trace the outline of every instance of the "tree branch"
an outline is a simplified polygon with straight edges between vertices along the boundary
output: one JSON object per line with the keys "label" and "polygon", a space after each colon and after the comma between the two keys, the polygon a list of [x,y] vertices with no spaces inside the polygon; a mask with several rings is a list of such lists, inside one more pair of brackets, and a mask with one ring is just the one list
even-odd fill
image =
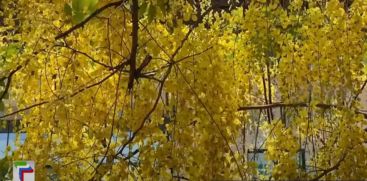
{"label": "tree branch", "polygon": [[131,12],[132,16],[132,35],[131,33],[132,39],[131,52],[129,61],[130,63],[130,72],[128,84],[128,89],[132,91],[133,87],[135,77],[136,65],[136,61],[138,45],[138,40],[139,20],[139,13],[138,15],[139,7],[138,0],[132,0]]}
{"label": "tree branch", "polygon": [[7,82],[5,86],[5,88],[3,92],[0,97],[0,101],[4,98],[6,94],[7,94],[10,87],[11,82],[12,78],[13,75],[23,67],[20,65],[15,68],[17,69],[12,70],[7,77]]}
{"label": "tree branch", "polygon": [[136,149],[136,150],[130,153],[128,154],[130,155],[128,155],[122,159],[127,160],[128,160],[135,156],[138,152],[139,154],[139,149]]}
{"label": "tree branch", "polygon": [[356,94],[353,99],[353,100],[357,100],[357,99],[364,89],[367,84],[367,80],[365,80],[361,87]]}
{"label": "tree branch", "polygon": [[88,58],[93,62],[106,68],[111,69],[114,67],[108,65],[93,58],[93,57],[86,53],[81,51],[69,46],[59,46],[62,47],[69,49],[74,52],[79,54],[83,55]]}
{"label": "tree branch", "polygon": [[312,179],[310,180],[312,181],[316,181],[318,180],[332,171],[338,169],[342,162],[344,161],[347,154],[347,152],[345,152],[342,158],[333,166],[325,170],[319,175]]}
{"label": "tree branch", "polygon": [[172,67],[171,65],[168,70],[166,72],[163,78],[160,82],[159,91],[158,89],[158,94],[157,98],[156,98],[152,108],[150,110],[145,116],[143,119],[143,120],[137,129],[133,132],[131,137],[127,140],[117,152],[115,156],[113,157],[117,157],[120,153],[121,155],[126,146],[132,142],[135,138],[136,137],[138,132],[143,128],[146,122],[154,111],[155,111],[156,107],[158,106],[159,100],[163,90],[164,84],[168,77],[171,71]]}
{"label": "tree branch", "polygon": [[177,179],[180,180],[180,179],[185,180],[189,180],[189,179],[183,176],[175,175],[172,176],[172,177]]}
{"label": "tree branch", "polygon": [[[243,106],[238,108],[238,111],[255,110],[262,109],[266,109],[278,107],[309,107],[310,105],[306,103],[285,103],[277,102],[279,103],[267,104],[263,105],[259,105]],[[337,105],[333,105],[320,103],[315,105],[317,106],[316,107],[327,109],[330,108],[334,108],[338,107]]]}
{"label": "tree branch", "polygon": [[72,93],[73,94],[63,96],[56,99],[52,101],[43,101],[32,105],[7,114],[0,116],[0,119],[11,116],[24,111],[40,106],[44,104],[50,103],[54,101],[57,101],[65,99],[68,97],[73,97],[85,91],[86,90],[101,84],[107,80],[111,77],[117,72],[118,72],[117,68],[122,70],[127,63],[125,62],[124,62],[117,66],[116,65],[116,70],[115,70],[102,79],[95,83],[89,85],[85,87],[79,89]]}
{"label": "tree branch", "polygon": [[[185,43],[188,39],[193,30],[198,24],[194,24],[196,25],[192,26],[181,41],[180,45],[178,46],[170,57],[169,63],[170,62],[171,62],[168,68],[168,69],[164,75],[164,76],[160,82],[159,90],[158,91],[158,95],[154,102],[153,106],[143,119],[143,120],[137,129],[133,132],[131,137],[127,140],[117,152],[115,156],[116,157],[122,153],[126,146],[130,144],[135,138],[138,132],[144,127],[145,123],[153,112],[154,112],[157,106],[163,90],[164,84],[169,75],[174,64],[174,60],[176,56],[179,52]],[[200,18],[200,20],[202,20],[204,15],[205,15],[212,9],[208,9]]]}
{"label": "tree branch", "polygon": [[[261,105],[258,105],[242,106],[237,109],[237,111],[241,111],[258,110],[267,109],[271,108],[282,107],[295,107],[293,108],[300,107],[309,107],[312,105],[305,103],[283,103],[279,102],[277,103]],[[324,109],[338,108],[342,108],[342,106],[335,105],[329,104],[319,103],[315,105],[317,106],[316,107]],[[367,111],[363,110],[356,110],[355,113],[364,115],[365,118],[367,118]]]}
{"label": "tree branch", "polygon": [[18,110],[8,114],[6,114],[2,116],[0,116],[0,119],[4,119],[3,118],[11,116],[24,111],[31,109],[35,107],[37,107],[47,103],[49,103],[49,101],[42,101],[44,102],[40,102],[24,108]]}

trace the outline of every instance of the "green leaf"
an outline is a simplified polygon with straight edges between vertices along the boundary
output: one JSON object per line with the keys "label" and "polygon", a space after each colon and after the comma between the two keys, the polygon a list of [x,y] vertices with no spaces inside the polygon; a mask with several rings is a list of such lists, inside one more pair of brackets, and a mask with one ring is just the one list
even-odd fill
{"label": "green leaf", "polygon": [[0,159],[0,180],[5,180],[6,178],[6,176],[9,172],[9,162],[7,158],[8,157],[4,157],[6,158]]}
{"label": "green leaf", "polygon": [[72,10],[76,12],[79,11],[79,12],[83,12],[83,6],[85,2],[83,1],[85,0],[73,0],[72,3]]}
{"label": "green leaf", "polygon": [[160,1],[159,0],[157,4],[163,15],[166,16],[167,12],[166,11],[166,2],[163,0]]}
{"label": "green leaf", "polygon": [[71,4],[65,3],[64,7],[64,11],[66,15],[71,16],[72,16],[72,11],[73,11],[71,6],[69,5]]}
{"label": "green leaf", "polygon": [[156,6],[155,6],[150,3],[148,7],[148,12],[147,16],[148,18],[148,22],[152,22],[156,15]]}
{"label": "green leaf", "polygon": [[85,16],[84,13],[78,11],[77,13],[76,11],[72,18],[72,20],[73,24],[77,24],[84,20]]}
{"label": "green leaf", "polygon": [[139,13],[138,11],[139,15],[139,18],[142,18],[145,14],[147,10],[148,3],[144,1],[144,3],[143,1],[139,8]]}
{"label": "green leaf", "polygon": [[89,13],[93,13],[97,8],[97,4],[99,0],[87,0],[88,2],[88,9]]}
{"label": "green leaf", "polygon": [[18,53],[21,48],[21,45],[18,43],[11,43],[4,47],[0,48],[0,56],[4,57],[5,58],[10,58],[14,56]]}
{"label": "green leaf", "polygon": [[99,1],[100,0],[73,0],[72,2],[72,6],[70,7],[65,6],[65,12],[68,12],[70,15],[70,10],[71,8],[72,20],[73,24],[75,24],[79,23],[92,13],[97,9],[97,5]]}

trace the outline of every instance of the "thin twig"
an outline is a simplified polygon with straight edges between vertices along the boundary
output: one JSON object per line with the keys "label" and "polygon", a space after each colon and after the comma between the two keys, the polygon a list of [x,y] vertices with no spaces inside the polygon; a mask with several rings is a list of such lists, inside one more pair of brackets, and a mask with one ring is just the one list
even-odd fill
{"label": "thin twig", "polygon": [[[307,103],[283,103],[279,102],[277,103],[261,105],[258,105],[242,106],[237,109],[239,111],[245,111],[262,109],[266,109],[278,107],[295,107],[293,108],[300,107],[310,107],[311,105]],[[343,108],[343,106],[336,105],[330,104],[319,103],[315,105],[316,107],[324,109],[339,108]],[[355,113],[364,115],[365,118],[367,118],[367,111],[365,110],[356,110]]]}
{"label": "thin twig", "polygon": [[337,169],[338,169],[341,164],[345,159],[347,155],[347,152],[345,152],[340,160],[333,166],[325,170],[319,175],[312,179],[310,180],[312,181],[316,181],[318,180],[332,171],[336,170]]}
{"label": "thin twig", "polygon": [[238,170],[239,175],[240,173],[241,179],[244,179],[243,172],[242,174],[242,169],[239,164],[232,149],[231,148],[230,144],[227,138],[224,134],[220,126],[215,120],[212,114],[209,110],[208,108],[200,98],[199,96],[190,84],[179,67],[180,66],[175,65],[182,77],[185,82],[190,89],[190,90],[194,95],[198,101],[207,113],[215,126],[218,130],[220,134],[224,140],[230,152],[230,153],[234,160]]}
{"label": "thin twig", "polygon": [[[107,147],[103,157],[95,168],[95,173],[92,178],[89,180],[94,180],[95,176],[96,176],[95,174],[98,174],[98,169],[102,164],[106,158],[111,146],[112,139],[113,135],[115,119],[116,111],[117,107],[117,103],[119,96],[119,92],[120,86],[119,88],[121,77],[121,72],[122,74],[121,70],[118,75],[117,83],[115,93],[116,91],[115,95],[114,106],[112,119],[111,128],[110,136],[109,141],[107,145]],[[108,163],[108,158],[107,161]]]}
{"label": "thin twig", "polygon": [[[279,107],[308,107],[312,106],[306,103],[283,103],[279,102],[277,103],[270,104],[260,105],[242,106],[238,108],[238,111],[254,110],[261,109],[265,109]],[[328,109],[326,108],[336,108],[339,106],[335,105],[327,104],[320,103],[315,105],[317,106],[316,107]]]}
{"label": "thin twig", "polygon": [[180,45],[178,46],[170,57],[170,62],[172,62],[168,68],[164,76],[160,82],[159,91],[158,89],[158,94],[157,98],[156,98],[152,108],[151,109],[146,115],[143,119],[143,120],[137,129],[133,132],[131,137],[127,140],[117,152],[115,156],[116,157],[122,153],[126,146],[130,144],[135,138],[138,133],[144,127],[145,123],[153,112],[154,112],[157,106],[163,90],[164,84],[169,75],[174,64],[172,64],[174,61],[174,59],[181,49],[186,41],[187,41],[189,36],[193,31],[193,30],[196,26],[191,27],[185,36],[181,41]]}
{"label": "thin twig", "polygon": [[[193,57],[198,56],[208,51],[214,47],[211,46],[207,48],[200,52],[189,55],[179,59],[173,62],[172,64],[177,64],[189,58]],[[171,63],[167,64],[169,65],[165,65],[160,68],[162,69],[167,68]]]}
{"label": "thin twig", "polygon": [[158,95],[154,102],[153,106],[143,119],[143,120],[140,124],[138,128],[133,132],[131,137],[127,140],[117,152],[115,156],[116,158],[120,153],[121,155],[126,146],[130,144],[135,138],[136,137],[138,132],[143,128],[146,122],[149,118],[151,115],[155,110],[158,105],[160,97],[160,94],[161,96],[163,90],[164,84],[170,73],[172,68],[172,66],[170,66],[170,67],[165,74],[165,75],[163,78],[160,82],[159,90],[158,91]]}
{"label": "thin twig", "polygon": [[[80,89],[79,89],[70,95],[63,96],[56,99],[52,101],[43,101],[32,105],[7,114],[0,116],[0,119],[11,116],[24,111],[31,109],[35,107],[41,106],[41,105],[53,102],[62,100],[67,98],[68,97],[73,97],[85,91],[86,90],[101,84],[107,80],[115,74],[118,70],[115,70],[105,77],[99,81],[95,83],[89,85]],[[123,69],[126,64],[126,62],[123,62],[123,63],[115,67],[119,67],[121,69]]]}
{"label": "thin twig", "polygon": [[88,54],[84,52],[81,51],[69,46],[61,46],[59,47],[63,47],[71,50],[76,53],[83,55],[88,58],[93,62],[109,69],[112,69],[113,67],[99,61],[94,58]]}
{"label": "thin twig", "polygon": [[15,68],[17,69],[12,70],[7,77],[7,82],[5,86],[5,88],[1,96],[0,97],[0,101],[4,98],[6,94],[7,94],[10,87],[11,82],[12,78],[13,75],[23,67],[20,65]]}
{"label": "thin twig", "polygon": [[2,119],[16,114],[27,110],[31,109],[35,107],[37,107],[50,102],[51,101],[43,101],[32,105],[18,110],[8,114],[6,114],[2,116],[0,116],[0,119]]}
{"label": "thin twig", "polygon": [[365,80],[363,84],[360,89],[359,89],[357,93],[354,97],[353,100],[357,100],[357,99],[364,89],[367,84],[367,80]]}

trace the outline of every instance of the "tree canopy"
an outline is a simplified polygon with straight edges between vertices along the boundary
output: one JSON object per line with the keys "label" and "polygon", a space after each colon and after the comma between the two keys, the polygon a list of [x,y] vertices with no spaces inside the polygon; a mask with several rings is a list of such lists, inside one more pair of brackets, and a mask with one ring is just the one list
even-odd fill
{"label": "tree canopy", "polygon": [[[21,115],[21,131],[26,133],[26,140],[13,153],[6,155],[13,160],[34,160],[36,164],[36,178],[42,180],[216,180],[241,179],[306,180],[367,179],[367,141],[366,122],[359,98],[367,82],[366,56],[367,20],[367,1],[363,0],[202,0],[122,0],[118,1],[98,0],[2,0],[0,8],[0,78],[1,120],[16,115]],[[271,165],[266,168],[270,174],[262,174],[253,159],[248,156],[250,150],[265,149],[265,158]],[[306,152],[306,164],[300,167],[299,154],[302,149]],[[16,106],[11,105],[7,100],[14,100]]]}

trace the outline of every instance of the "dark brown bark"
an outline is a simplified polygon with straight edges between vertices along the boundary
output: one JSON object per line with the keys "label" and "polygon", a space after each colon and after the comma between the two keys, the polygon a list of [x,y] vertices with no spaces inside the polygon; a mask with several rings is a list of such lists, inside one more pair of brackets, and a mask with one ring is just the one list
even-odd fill
{"label": "dark brown bark", "polygon": [[139,20],[139,13],[138,15],[139,7],[138,0],[132,0],[131,10],[132,18],[132,35],[131,33],[132,38],[132,42],[130,58],[129,60],[130,70],[128,85],[128,89],[131,90],[133,89],[134,79],[135,79],[136,65],[136,61],[138,45],[138,40]]}

